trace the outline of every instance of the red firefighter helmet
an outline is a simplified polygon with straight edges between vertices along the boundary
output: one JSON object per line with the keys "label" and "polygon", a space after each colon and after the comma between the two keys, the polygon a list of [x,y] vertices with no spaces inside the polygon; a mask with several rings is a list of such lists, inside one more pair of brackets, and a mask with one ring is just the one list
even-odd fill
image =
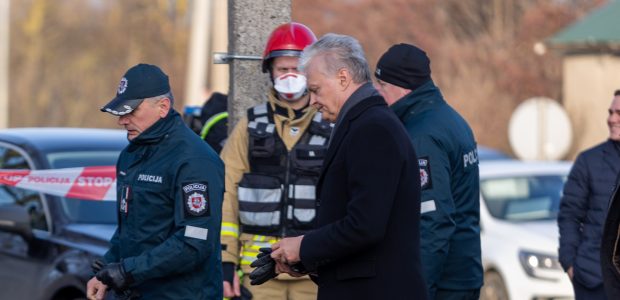
{"label": "red firefighter helmet", "polygon": [[272,32],[267,42],[263,55],[262,72],[267,73],[271,59],[283,56],[300,56],[301,51],[307,46],[311,44],[317,40],[313,32],[306,26],[300,23],[290,22],[279,26]]}

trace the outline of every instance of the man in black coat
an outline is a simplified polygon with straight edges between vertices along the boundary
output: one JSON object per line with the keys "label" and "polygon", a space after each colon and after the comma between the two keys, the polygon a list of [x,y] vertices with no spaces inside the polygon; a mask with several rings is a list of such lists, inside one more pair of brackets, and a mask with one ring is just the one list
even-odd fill
{"label": "man in black coat", "polygon": [[303,236],[284,239],[274,245],[271,256],[277,263],[277,271],[295,274],[288,266],[299,262],[316,275],[312,278],[319,286],[318,299],[428,299],[421,271],[419,243],[420,181],[417,158],[405,129],[370,82],[370,72],[362,49],[358,41],[348,36],[328,34],[304,50],[299,65],[307,75],[311,104],[322,112],[324,119],[336,123],[317,188],[319,204],[317,229]]}
{"label": "man in black coat", "polygon": [[608,210],[610,197],[615,185],[615,181],[620,171],[620,92],[616,91],[615,96],[610,106],[607,120],[609,131],[609,139],[598,145],[579,154],[571,171],[565,185],[558,218],[560,236],[559,261],[571,280],[574,288],[576,300],[587,299],[606,299],[601,272],[600,251],[604,220]]}
{"label": "man in black coat", "polygon": [[617,180],[616,188],[611,198],[611,203],[607,217],[604,226],[601,248],[601,267],[605,291],[608,299],[620,299],[620,181]]}

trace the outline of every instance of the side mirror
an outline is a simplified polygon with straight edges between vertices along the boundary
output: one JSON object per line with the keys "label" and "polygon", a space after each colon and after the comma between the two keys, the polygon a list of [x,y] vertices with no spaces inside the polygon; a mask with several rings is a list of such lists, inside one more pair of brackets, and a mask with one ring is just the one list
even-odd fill
{"label": "side mirror", "polygon": [[25,241],[29,242],[33,240],[33,236],[32,229],[30,221],[30,215],[28,211],[25,207],[13,204],[7,205],[0,205],[0,231],[11,232],[20,235]]}

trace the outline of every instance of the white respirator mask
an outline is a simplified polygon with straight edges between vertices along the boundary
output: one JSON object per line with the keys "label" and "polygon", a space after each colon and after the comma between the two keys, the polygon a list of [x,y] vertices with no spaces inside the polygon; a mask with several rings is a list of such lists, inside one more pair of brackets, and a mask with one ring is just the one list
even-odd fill
{"label": "white respirator mask", "polygon": [[304,75],[293,73],[287,73],[277,77],[274,81],[274,87],[275,89],[283,99],[290,101],[296,100],[302,97],[306,91],[307,83],[306,77]]}

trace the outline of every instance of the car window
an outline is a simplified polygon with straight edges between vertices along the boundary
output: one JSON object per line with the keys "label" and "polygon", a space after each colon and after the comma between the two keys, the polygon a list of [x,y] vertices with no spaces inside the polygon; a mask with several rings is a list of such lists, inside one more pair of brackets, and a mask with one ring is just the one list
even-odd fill
{"label": "car window", "polygon": [[[31,226],[35,229],[47,230],[48,228],[44,207],[39,193],[34,191],[4,185],[0,185],[0,205],[16,204],[25,207],[29,213]],[[24,155],[14,149],[0,145],[0,169],[31,169],[27,159]]]}
{"label": "car window", "polygon": [[54,152],[46,155],[50,165],[53,169],[90,166],[114,166],[121,151],[70,151],[68,152]]}
{"label": "car window", "polygon": [[509,155],[505,153],[495,149],[482,146],[478,146],[477,151],[478,159],[481,161],[502,160],[507,160],[512,158]]}
{"label": "car window", "polygon": [[[75,223],[115,224],[117,220],[116,217],[116,201],[98,201],[68,198],[61,198],[62,206],[66,216]],[[120,153],[120,150],[111,150],[107,151],[73,151],[48,153],[46,157],[52,169],[91,166],[114,166]]]}
{"label": "car window", "polygon": [[485,179],[481,180],[481,191],[483,199],[488,210],[491,215],[496,218],[511,221],[549,220],[556,219],[559,209],[559,205],[562,191],[566,176],[562,175],[530,175],[532,176],[508,177]]}

